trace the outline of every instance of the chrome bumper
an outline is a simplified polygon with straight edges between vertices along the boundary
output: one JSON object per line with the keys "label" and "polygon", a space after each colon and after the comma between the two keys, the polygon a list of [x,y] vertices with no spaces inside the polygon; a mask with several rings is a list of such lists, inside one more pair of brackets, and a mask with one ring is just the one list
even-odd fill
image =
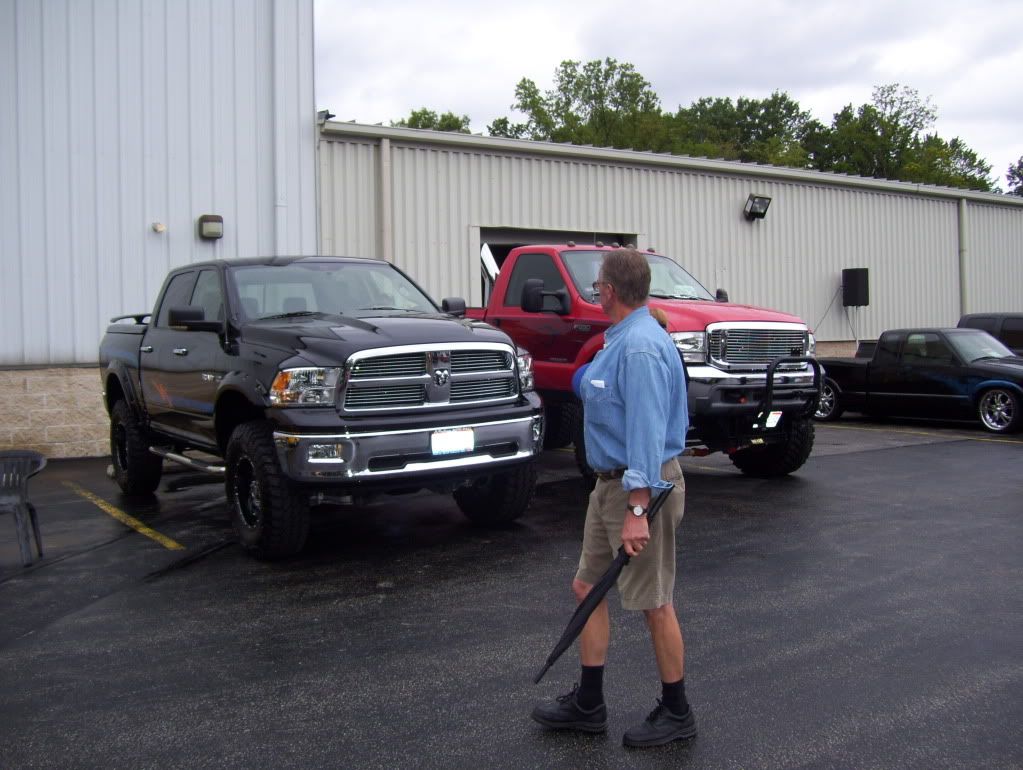
{"label": "chrome bumper", "polygon": [[[527,417],[492,422],[449,425],[415,429],[368,432],[306,433],[274,432],[274,441],[281,465],[287,475],[299,481],[340,483],[397,479],[413,480],[417,476],[455,474],[461,470],[477,470],[522,462],[539,454],[543,431],[543,419],[540,414]],[[475,449],[455,455],[432,454],[431,437],[435,432],[472,428]],[[315,445],[337,445],[337,459],[310,459],[310,448]]]}

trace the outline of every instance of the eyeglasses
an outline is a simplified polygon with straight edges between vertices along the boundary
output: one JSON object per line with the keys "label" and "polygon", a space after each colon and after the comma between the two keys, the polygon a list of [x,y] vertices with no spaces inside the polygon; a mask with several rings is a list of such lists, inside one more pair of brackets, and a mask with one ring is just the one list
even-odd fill
{"label": "eyeglasses", "polygon": [[605,285],[612,286],[609,282],[597,280],[592,283],[592,289],[594,294],[600,294],[600,285]]}

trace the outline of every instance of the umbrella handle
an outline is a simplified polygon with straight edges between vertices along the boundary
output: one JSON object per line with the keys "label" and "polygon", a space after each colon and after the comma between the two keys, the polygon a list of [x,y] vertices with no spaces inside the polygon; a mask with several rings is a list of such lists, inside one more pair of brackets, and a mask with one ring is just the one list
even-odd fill
{"label": "umbrella handle", "polygon": [[674,489],[674,483],[671,486],[658,492],[654,497],[647,514],[648,524],[652,523],[659,510],[667,500],[669,496]]}

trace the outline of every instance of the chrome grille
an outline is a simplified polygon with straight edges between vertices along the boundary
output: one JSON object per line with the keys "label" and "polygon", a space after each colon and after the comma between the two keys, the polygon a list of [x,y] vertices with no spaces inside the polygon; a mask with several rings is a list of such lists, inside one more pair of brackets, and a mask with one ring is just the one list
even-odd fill
{"label": "chrome grille", "polygon": [[504,370],[512,369],[511,354],[498,351],[451,351],[451,367],[453,373]]}
{"label": "chrome grille", "polygon": [[461,381],[452,382],[450,400],[454,402],[474,401],[507,397],[515,395],[515,382],[511,377],[503,380]]}
{"label": "chrome grille", "polygon": [[376,358],[365,358],[360,360],[352,367],[351,378],[369,378],[422,375],[426,373],[428,358],[425,353],[411,353],[400,355],[383,356]]}
{"label": "chrome grille", "polygon": [[508,345],[496,343],[452,343],[446,346],[435,346],[427,344],[402,346],[357,352],[346,363],[340,403],[342,412],[355,413],[371,411],[431,408],[511,401],[518,397],[518,383],[513,352]]}
{"label": "chrome grille", "polygon": [[727,368],[765,369],[772,361],[780,357],[800,356],[804,354],[806,332],[798,329],[736,328],[711,330],[708,336],[708,348],[710,357],[714,363]]}

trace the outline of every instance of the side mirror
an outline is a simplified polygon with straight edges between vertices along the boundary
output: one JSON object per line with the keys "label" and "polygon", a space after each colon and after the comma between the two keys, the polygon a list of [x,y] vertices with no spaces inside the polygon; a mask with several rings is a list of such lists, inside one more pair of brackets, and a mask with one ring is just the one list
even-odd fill
{"label": "side mirror", "polygon": [[722,302],[726,303],[729,302],[729,297],[727,291],[722,288],[717,288],[715,296],[715,300],[718,302]]}
{"label": "side mirror", "polygon": [[544,312],[544,297],[555,297],[558,301],[558,308],[552,311],[559,315],[567,315],[570,311],[570,298],[567,290],[563,288],[552,292],[544,291],[544,283],[542,279],[527,279],[523,287],[520,306],[523,311],[531,313]]}
{"label": "side mirror", "polygon": [[205,314],[203,308],[194,306],[184,306],[180,307],[173,307],[169,310],[168,319],[168,326],[182,328],[188,331],[202,331],[221,332],[224,326],[223,322],[214,320],[210,321],[205,320]]}
{"label": "side mirror", "polygon": [[442,310],[446,313],[459,317],[464,317],[466,309],[466,303],[464,299],[459,297],[450,297],[442,299],[441,304]]}

